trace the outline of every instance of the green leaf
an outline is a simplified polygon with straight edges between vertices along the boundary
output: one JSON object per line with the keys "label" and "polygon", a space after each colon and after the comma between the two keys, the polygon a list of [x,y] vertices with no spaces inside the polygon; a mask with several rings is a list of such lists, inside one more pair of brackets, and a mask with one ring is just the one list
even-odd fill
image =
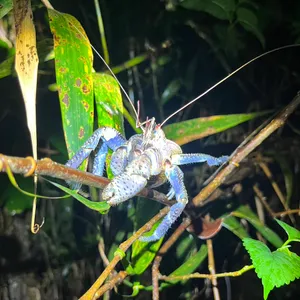
{"label": "green leaf", "polygon": [[134,282],[132,286],[132,293],[129,295],[122,295],[122,298],[126,299],[127,298],[131,298],[136,297],[139,293],[140,290],[143,290],[144,286],[142,285],[138,282]]}
{"label": "green leaf", "polygon": [[245,50],[246,45],[244,42],[243,36],[239,27],[237,26],[232,26],[228,27],[227,24],[222,23],[218,23],[213,26],[213,32],[216,36],[219,42],[219,48],[223,50],[225,52],[227,59],[234,60],[238,60],[238,58],[240,54],[243,50]]}
{"label": "green leaf", "polygon": [[189,234],[184,235],[184,238],[180,239],[179,242],[176,247],[176,259],[182,260],[182,259],[186,258],[188,254],[196,248],[196,240]]}
{"label": "green leaf", "polygon": [[7,58],[7,59],[0,63],[0,79],[8,76],[11,75],[14,67],[15,56],[11,56]]}
{"label": "green leaf", "polygon": [[94,90],[96,106],[98,118],[98,127],[110,127],[114,128],[124,135],[123,112],[123,105],[122,98],[119,85],[115,79],[110,75],[102,73],[93,73]]}
{"label": "green leaf", "polygon": [[[135,274],[139,275],[143,273],[148,267],[151,263],[156,255],[157,251],[158,251],[163,240],[163,238],[153,243],[148,243],[142,242],[138,240],[133,243],[132,250],[132,254],[131,259]],[[161,206],[159,203],[147,200],[148,199],[138,198],[137,202],[136,215],[136,225],[135,227],[139,229],[142,226],[147,222],[148,222],[151,217],[156,214]],[[150,231],[144,235],[151,235],[157,227],[159,225],[160,221],[154,225]]]}
{"label": "green leaf", "polygon": [[300,257],[298,256],[287,248],[281,248],[273,252],[264,244],[262,242],[248,238],[243,239],[243,243],[250,256],[254,266],[256,272],[259,278],[261,278],[264,289],[264,299],[266,300],[271,290],[275,287],[279,287],[285,284],[288,284],[298,278],[300,278]]}
{"label": "green leaf", "polygon": [[292,227],[284,222],[281,221],[277,219],[275,219],[278,224],[284,229],[288,236],[288,239],[290,240],[299,241],[300,243],[300,231]]}
{"label": "green leaf", "polygon": [[163,105],[164,105],[172,98],[177,94],[181,87],[181,81],[177,79],[171,81],[166,88],[162,94],[161,99]]}
{"label": "green leaf", "polygon": [[[206,258],[207,256],[208,251],[207,250],[207,246],[203,244],[195,255],[190,256],[182,265],[170,274],[168,275],[171,276],[179,276],[188,275],[194,272],[202,263]],[[161,287],[164,287],[175,284],[180,281],[178,280],[175,280],[167,282],[161,284]]]}
{"label": "green leaf", "polygon": [[12,0],[0,0],[0,19],[2,19],[6,14],[12,10],[13,6]]}
{"label": "green leaf", "polygon": [[226,216],[223,220],[223,226],[233,233],[241,239],[248,237],[249,237],[248,233],[247,232],[240,222],[233,216]]}
{"label": "green leaf", "polygon": [[190,142],[225,130],[236,126],[242,123],[264,115],[269,113],[269,111],[265,111],[263,112],[244,114],[220,115],[202,118],[198,118],[176,123],[164,127],[164,131],[168,139],[170,139],[180,145],[183,145]]}
{"label": "green leaf", "polygon": [[97,202],[91,201],[85,198],[79,194],[77,192],[52,181],[48,180],[49,182],[55,186],[73,197],[80,202],[86,206],[91,209],[99,212],[105,214],[103,213],[107,213],[110,208],[110,206],[107,202],[101,201],[103,202]]}
{"label": "green leaf", "polygon": [[253,11],[246,8],[240,7],[237,11],[237,20],[244,29],[254,34],[261,44],[264,49],[265,47],[265,39],[258,25],[258,21],[257,17],[253,12]]}
{"label": "green leaf", "polygon": [[251,210],[248,206],[242,205],[234,212],[234,216],[238,216],[237,217],[246,219],[249,222],[261,233],[263,237],[267,240],[274,246],[278,248],[282,246],[283,242],[279,236],[273,231],[260,221],[256,214]]}
{"label": "green leaf", "polygon": [[[143,273],[148,267],[151,263],[155,257],[157,252],[162,244],[163,238],[161,238],[161,239],[155,242],[148,243],[142,242],[138,240],[135,241],[132,248],[132,262],[131,264],[133,268],[134,272],[134,274],[139,275]],[[151,235],[157,227],[158,227],[159,223],[156,223],[152,228],[146,235]]]}
{"label": "green leaf", "polygon": [[[110,75],[102,73],[93,73],[93,82],[95,98],[96,107],[98,120],[98,127],[109,127],[114,128],[120,132],[124,136],[125,136],[123,120],[123,103],[120,89],[119,85],[115,79]],[[109,150],[106,163],[107,177],[110,179],[114,177],[109,166],[110,158],[113,151]]]}
{"label": "green leaf", "polygon": [[[51,31],[53,35],[54,43],[55,62],[56,78],[58,87],[63,125],[66,143],[69,157],[71,158],[93,132],[94,114],[92,66],[93,56],[89,41],[83,29],[78,21],[73,17],[67,14],[64,14],[54,10],[48,9],[49,18]],[[87,163],[86,161],[81,168],[85,170]]]}
{"label": "green leaf", "polygon": [[223,20],[227,20],[231,21],[232,19],[233,13],[235,10],[235,0],[200,0],[202,1],[196,0],[184,0],[179,3],[179,5],[187,9],[206,12],[219,19]]}

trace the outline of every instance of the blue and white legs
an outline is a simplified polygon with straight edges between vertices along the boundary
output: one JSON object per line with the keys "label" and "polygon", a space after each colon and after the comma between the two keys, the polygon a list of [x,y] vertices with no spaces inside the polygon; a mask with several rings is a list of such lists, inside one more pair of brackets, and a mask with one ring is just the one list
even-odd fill
{"label": "blue and white legs", "polygon": [[168,164],[166,167],[165,174],[171,185],[172,194],[175,194],[177,203],[173,205],[168,213],[164,218],[160,224],[151,236],[142,236],[139,240],[146,242],[150,242],[155,241],[163,237],[171,226],[182,213],[188,201],[188,197],[186,189],[184,185],[183,178],[183,174],[178,166],[173,166]]}
{"label": "blue and white legs", "polygon": [[93,134],[83,145],[78,151],[66,164],[66,166],[77,169],[82,163],[97,147],[101,139],[103,143],[99,148],[95,155],[95,158],[93,166],[93,174],[100,176],[103,176],[105,161],[107,154],[109,148],[113,150],[113,151],[125,143],[126,139],[116,130],[112,128],[107,127],[103,127],[96,130]]}
{"label": "blue and white legs", "polygon": [[188,197],[183,178],[184,176],[178,165],[183,165],[192,163],[207,162],[209,166],[219,165],[227,161],[229,157],[227,156],[223,156],[218,158],[205,154],[200,153],[198,154],[176,154],[171,157],[171,162],[167,163],[165,169],[165,174],[167,178],[171,185],[171,188],[167,196],[170,201],[175,195],[177,203],[173,205],[168,213],[154,232],[151,236],[142,236],[139,240],[146,242],[150,242],[155,241],[163,237],[171,226],[182,213],[188,201]]}
{"label": "blue and white legs", "polygon": [[177,154],[172,156],[172,158],[171,163],[175,165],[184,165],[193,163],[197,163],[206,162],[210,166],[215,166],[223,164],[223,163],[228,161],[229,156],[214,157],[210,155],[206,154],[198,153],[194,153],[196,154]]}

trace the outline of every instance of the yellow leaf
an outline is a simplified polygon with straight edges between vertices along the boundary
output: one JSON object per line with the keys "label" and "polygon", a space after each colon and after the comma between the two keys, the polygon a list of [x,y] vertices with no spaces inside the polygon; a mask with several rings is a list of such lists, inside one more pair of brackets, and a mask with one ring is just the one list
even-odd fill
{"label": "yellow leaf", "polygon": [[[21,88],[24,101],[27,118],[27,123],[30,133],[34,159],[37,160],[37,139],[36,116],[36,97],[37,77],[38,65],[39,61],[36,46],[36,37],[35,28],[33,22],[33,17],[30,0],[13,0],[13,6],[15,23],[16,37],[16,50],[15,67]],[[36,233],[42,225],[35,224],[35,215],[37,198],[35,197],[33,201],[32,219],[31,226],[31,232]],[[34,180],[34,192],[36,195],[37,185],[37,178],[35,175]]]}
{"label": "yellow leaf", "polygon": [[38,61],[39,63],[36,47],[36,37],[35,28],[33,22],[33,17],[31,8],[31,4],[29,0],[14,0],[14,12],[16,35],[16,52],[15,67],[19,80],[24,100],[27,117],[27,122],[31,137],[34,159],[37,159],[37,141],[36,118],[36,91],[37,81]]}

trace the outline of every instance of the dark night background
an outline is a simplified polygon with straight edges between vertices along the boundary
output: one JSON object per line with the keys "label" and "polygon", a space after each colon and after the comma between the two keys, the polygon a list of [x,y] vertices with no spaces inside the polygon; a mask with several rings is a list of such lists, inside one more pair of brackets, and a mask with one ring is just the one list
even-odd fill
{"label": "dark night background", "polygon": [[[281,46],[297,44],[300,40],[300,2],[278,0],[216,1],[233,5],[233,11],[226,15],[222,9],[205,10],[198,0],[100,0],[101,9],[112,67],[118,65],[133,57],[146,52],[149,57],[134,70],[138,76],[131,87],[135,100],[141,100],[142,119],[154,116],[160,121],[247,61],[264,52]],[[111,259],[117,245],[132,234],[136,202],[126,203],[110,210],[108,215],[102,216],[71,200],[59,201],[39,200],[38,219],[45,217],[45,224],[37,235],[30,234],[31,199],[22,195],[12,187],[4,173],[0,175],[0,299],[76,299],[86,291],[103,270],[103,262],[99,257],[98,246],[99,236],[103,236],[107,257]],[[293,47],[270,54],[249,65],[181,113],[170,120],[168,124],[199,117],[255,112],[270,110],[276,111],[288,104],[300,89],[300,47]],[[299,208],[299,109],[288,119],[288,124],[276,132],[241,164],[241,170],[223,189],[223,202],[216,202],[207,207],[212,217],[217,218],[242,205],[249,205],[257,213],[253,187],[257,184],[274,212],[284,211],[268,179],[259,167],[257,157],[262,157],[267,163],[274,178],[284,195],[289,193],[288,206],[294,209]],[[37,110],[39,157],[49,156],[56,161],[64,163],[67,159],[57,93],[49,91],[49,85],[55,83],[54,61],[40,62],[38,83]],[[13,70],[12,75],[0,79],[0,153],[23,157],[31,155],[30,139],[26,124],[25,112],[17,78]],[[184,152],[206,152],[216,156],[230,153],[255,129],[269,116],[264,116],[223,132],[182,146]],[[213,239],[217,272],[237,270],[251,262],[239,238],[224,227]],[[80,21],[94,47],[101,52],[101,44],[94,4],[91,0],[81,1],[51,1],[55,9],[72,15]],[[261,282],[251,270],[240,277],[217,280],[221,299],[263,299]],[[164,289],[161,293],[161,299],[214,299],[210,281],[192,280]],[[205,242],[196,238],[180,256],[179,253],[188,237],[186,233],[163,259],[161,274],[168,274],[181,265],[192,252],[197,250]],[[37,1],[33,1],[34,20],[41,52],[46,53],[53,45],[45,8]],[[184,168],[186,186],[191,197],[197,194],[212,171],[206,166],[190,166]],[[300,299],[299,280],[270,293],[269,299]],[[116,292],[110,294],[110,299],[121,299],[133,291],[127,284],[121,284]],[[284,233],[264,210],[265,223],[285,240]],[[146,286],[151,285],[151,267],[139,278],[128,278],[129,282],[139,281]],[[39,193],[56,196],[58,192],[42,181]],[[261,234],[243,219],[242,224],[251,236],[257,240]],[[1,30],[11,37],[11,19],[6,17],[1,24]],[[125,70],[117,75],[124,87],[128,90],[129,73]],[[31,181],[17,176],[17,180],[26,191],[32,188]],[[98,71],[106,71],[101,60],[95,54],[93,67]],[[12,54],[3,46],[0,50],[0,63]],[[141,291],[136,299],[151,299],[151,292]],[[208,273],[206,260],[196,271]],[[251,13],[245,17],[237,15],[240,7]],[[134,133],[129,125],[125,124],[127,138]],[[162,95],[168,88],[172,96],[166,100]],[[294,214],[295,220],[294,226],[299,229],[299,216]],[[232,192],[237,185],[242,189],[238,195]],[[299,245],[291,248],[299,254]],[[283,221],[290,223],[289,218],[285,217]]]}

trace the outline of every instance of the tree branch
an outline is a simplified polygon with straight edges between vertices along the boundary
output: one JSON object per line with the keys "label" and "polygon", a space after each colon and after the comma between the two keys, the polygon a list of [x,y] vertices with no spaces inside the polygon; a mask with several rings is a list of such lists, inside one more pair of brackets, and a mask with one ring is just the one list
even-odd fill
{"label": "tree branch", "polygon": [[255,136],[245,145],[238,148],[233,155],[232,155],[228,165],[222,169],[208,185],[202,189],[198,195],[193,198],[193,204],[198,207],[206,204],[205,200],[221,185],[232,172],[234,170],[238,167],[240,162],[256,148],[276,130],[283,126],[290,114],[292,114],[297,107],[300,103],[300,95],[299,92],[290,104],[289,104]]}
{"label": "tree branch", "polygon": [[[95,187],[100,189],[104,189],[106,185],[111,181],[106,178],[94,175],[88,172],[85,172],[62,165],[55,162],[48,158],[41,159],[36,161],[31,157],[24,158],[8,156],[0,154],[0,172],[6,172],[6,164],[8,164],[12,172],[16,174],[21,174],[25,176],[31,176],[35,175],[42,176],[49,176],[54,178],[61,179],[66,181],[70,181],[77,182],[81,184]],[[166,195],[155,190],[145,188],[137,195],[146,198],[157,201],[165,205],[169,206],[175,203],[167,199]]]}

